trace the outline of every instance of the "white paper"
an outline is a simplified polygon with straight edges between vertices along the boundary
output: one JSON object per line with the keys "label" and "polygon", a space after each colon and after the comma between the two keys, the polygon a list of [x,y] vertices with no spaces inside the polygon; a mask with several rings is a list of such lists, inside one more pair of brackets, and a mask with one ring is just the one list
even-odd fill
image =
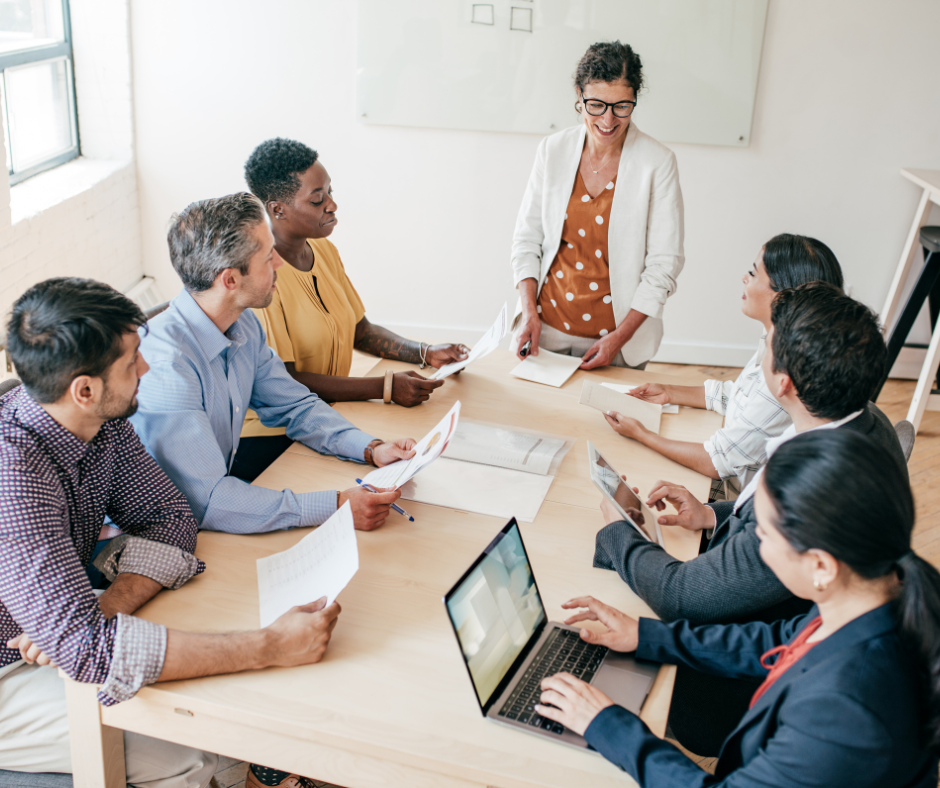
{"label": "white paper", "polygon": [[518,470],[543,475],[548,474],[555,456],[565,447],[565,440],[536,434],[517,432],[504,428],[467,422],[461,422],[445,454],[446,458]]}
{"label": "white paper", "polygon": [[487,355],[496,349],[508,330],[508,318],[507,305],[505,302],[501,311],[494,324],[476,344],[464,360],[446,365],[440,368],[432,375],[431,379],[443,379],[461,370],[471,363]]}
{"label": "white paper", "polygon": [[510,374],[519,378],[555,387],[561,387],[567,381],[582,362],[582,357],[564,355],[545,350],[540,348],[538,356],[529,356],[513,369]]}
{"label": "white paper", "polygon": [[329,606],[347,585],[359,568],[358,550],[351,507],[348,501],[318,528],[289,549],[257,560],[261,627],[266,627],[294,606],[309,604],[325,596]]}
{"label": "white paper", "polygon": [[533,522],[553,482],[553,477],[450,459],[445,456],[402,488],[402,499],[508,519],[514,517],[523,522]]}
{"label": "white paper", "polygon": [[415,455],[409,460],[401,460],[371,472],[363,478],[362,484],[380,488],[397,488],[409,481],[412,477],[442,454],[447,447],[457,428],[461,403],[458,399],[443,419],[415,446]]}
{"label": "white paper", "polygon": [[590,380],[585,380],[580,397],[579,403],[592,407],[604,413],[615,411],[638,420],[645,428],[659,435],[662,412],[662,406],[644,401],[626,394],[615,391],[610,388]]}
{"label": "white paper", "polygon": [[[630,385],[622,385],[605,382],[600,385],[625,394],[638,386]],[[678,414],[680,406],[668,403],[662,406],[662,414]]]}

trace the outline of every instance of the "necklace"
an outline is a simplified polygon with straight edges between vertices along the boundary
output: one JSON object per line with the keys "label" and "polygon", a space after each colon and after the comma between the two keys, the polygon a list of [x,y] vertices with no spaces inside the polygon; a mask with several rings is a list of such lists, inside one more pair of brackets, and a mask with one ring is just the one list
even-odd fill
{"label": "necklace", "polygon": [[591,155],[590,146],[588,146],[587,150],[589,158],[589,162],[593,173],[598,174],[603,167],[605,163],[603,161],[601,169],[594,169],[593,159]]}

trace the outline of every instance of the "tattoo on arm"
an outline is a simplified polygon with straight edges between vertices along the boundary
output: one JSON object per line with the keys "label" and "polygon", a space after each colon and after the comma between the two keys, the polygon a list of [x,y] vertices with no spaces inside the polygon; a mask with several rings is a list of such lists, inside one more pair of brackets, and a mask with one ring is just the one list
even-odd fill
{"label": "tattoo on arm", "polygon": [[356,326],[354,345],[356,350],[383,358],[403,361],[409,363],[420,363],[420,343],[406,339],[385,328],[371,324],[365,316]]}

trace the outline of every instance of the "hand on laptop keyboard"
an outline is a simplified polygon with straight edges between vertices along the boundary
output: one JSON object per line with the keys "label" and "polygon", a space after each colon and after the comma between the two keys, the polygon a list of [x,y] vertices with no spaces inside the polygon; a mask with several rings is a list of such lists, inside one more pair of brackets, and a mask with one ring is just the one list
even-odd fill
{"label": "hand on laptop keyboard", "polygon": [[587,608],[568,618],[564,623],[569,626],[582,621],[598,621],[606,627],[607,632],[599,633],[586,629],[582,630],[582,639],[588,643],[601,645],[619,652],[634,652],[638,644],[638,621],[611,607],[589,596],[585,596],[572,599],[562,604],[563,609]]}
{"label": "hand on laptop keyboard", "polygon": [[535,711],[543,718],[554,722],[582,736],[587,728],[600,711],[614,704],[612,700],[598,689],[568,673],[560,673],[543,679],[541,683],[541,702],[535,706]]}

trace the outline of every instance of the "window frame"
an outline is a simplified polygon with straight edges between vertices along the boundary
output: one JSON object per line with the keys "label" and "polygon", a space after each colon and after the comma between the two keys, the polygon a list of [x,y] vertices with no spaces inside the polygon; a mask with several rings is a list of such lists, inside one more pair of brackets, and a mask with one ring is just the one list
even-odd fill
{"label": "window frame", "polygon": [[2,89],[3,112],[5,119],[3,126],[8,126],[9,115],[4,73],[9,68],[64,58],[69,77],[70,89],[68,93],[69,111],[74,143],[70,149],[21,171],[14,173],[12,169],[13,156],[11,147],[12,143],[7,127],[3,129],[5,140],[11,163],[8,173],[11,187],[35,175],[61,165],[78,157],[81,152],[75,88],[75,74],[73,52],[69,0],[60,0],[63,17],[63,41],[23,49],[7,53],[0,53],[0,82]]}

